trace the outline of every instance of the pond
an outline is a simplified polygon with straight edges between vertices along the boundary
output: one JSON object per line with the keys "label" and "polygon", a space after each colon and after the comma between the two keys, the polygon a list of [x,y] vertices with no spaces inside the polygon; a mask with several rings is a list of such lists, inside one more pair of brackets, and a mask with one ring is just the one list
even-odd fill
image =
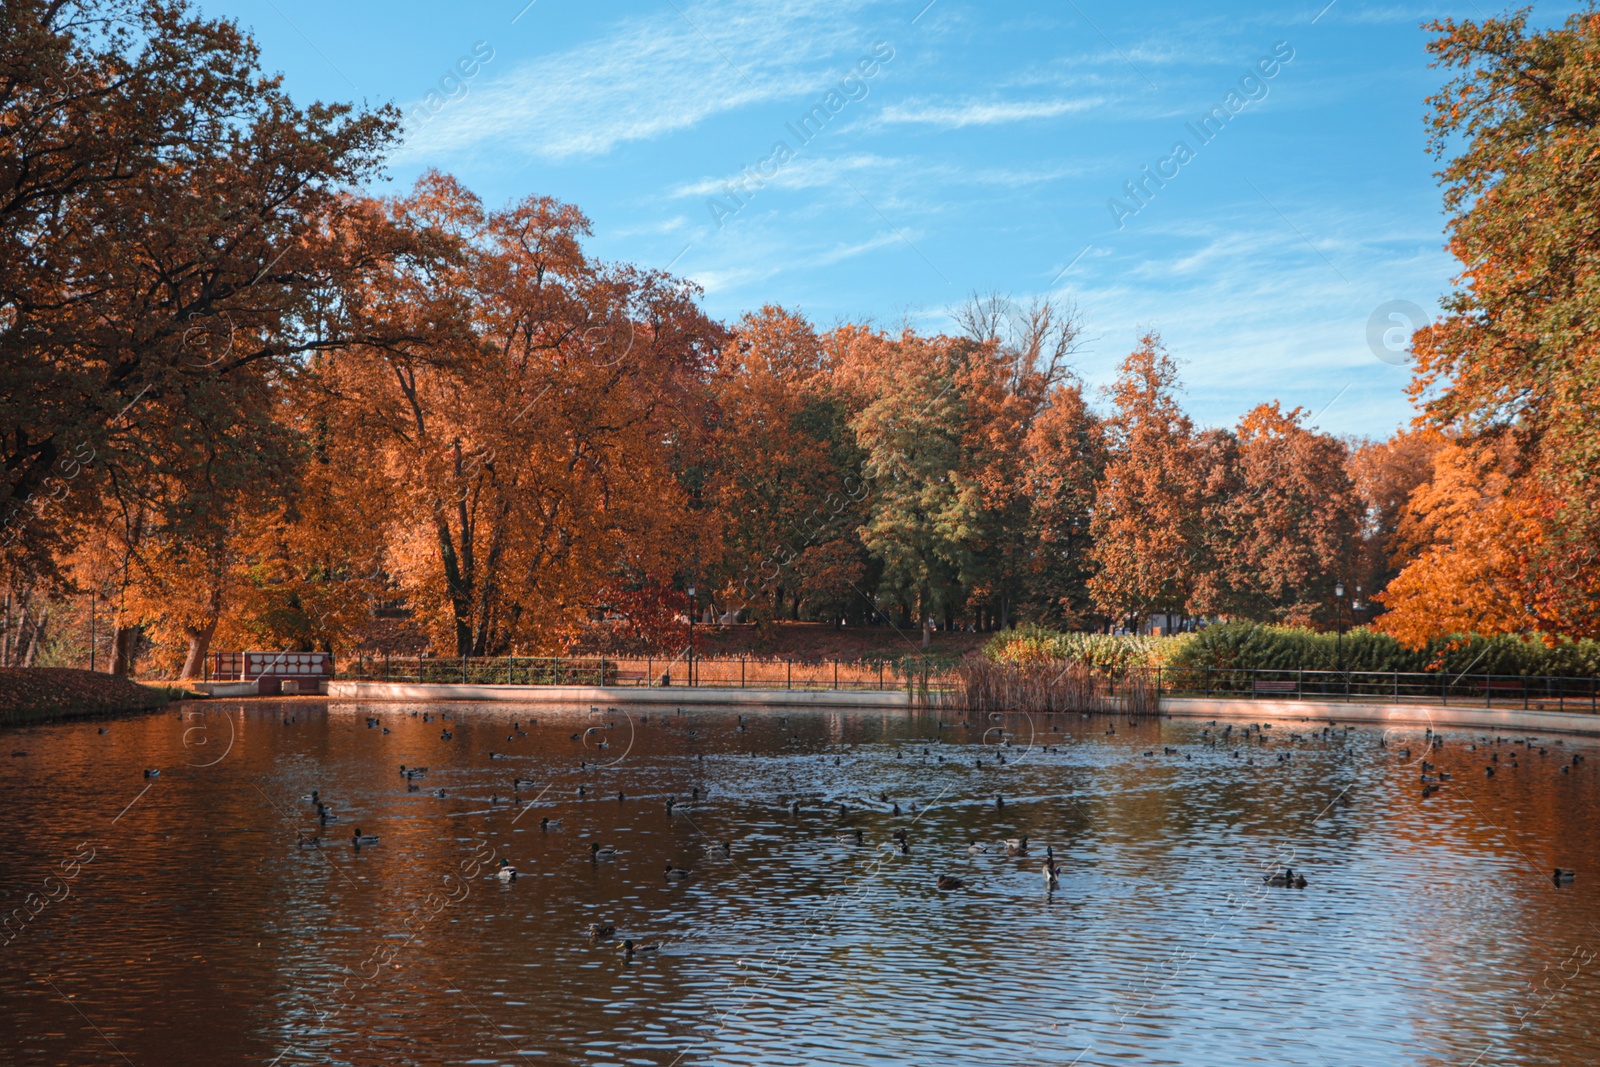
{"label": "pond", "polygon": [[[191,704],[155,716],[9,730],[0,884],[9,918],[0,937],[0,1064],[450,1064],[1546,1064],[1600,1062],[1597,747],[1589,741],[1451,730],[1432,752],[1422,731],[1331,728],[1318,721],[1258,730],[1192,721],[1010,716],[964,723],[930,713],[433,705],[280,700]],[[1284,865],[1306,876],[1303,890],[1263,884]],[[1047,848],[1061,869],[1053,890],[1043,875]],[[1571,885],[1552,882],[1555,867],[1580,869]],[[1422,776],[1450,775],[1425,797]],[[378,842],[354,848],[356,828]]]}

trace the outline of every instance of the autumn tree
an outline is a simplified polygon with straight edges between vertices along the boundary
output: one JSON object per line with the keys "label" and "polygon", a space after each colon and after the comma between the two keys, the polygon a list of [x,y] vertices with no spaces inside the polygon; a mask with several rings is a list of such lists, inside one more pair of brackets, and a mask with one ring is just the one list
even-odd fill
{"label": "autumn tree", "polygon": [[1097,493],[1091,532],[1094,542],[1091,556],[1097,571],[1088,584],[1097,609],[1115,620],[1140,619],[1153,613],[1178,614],[1189,613],[1205,564],[1209,533],[1205,523],[1206,468],[1191,419],[1182,411],[1176,395],[1180,386],[1176,365],[1155,334],[1148,334],[1124,361],[1116,382],[1107,389],[1112,406],[1106,424],[1109,459]]}
{"label": "autumn tree", "polygon": [[[1559,28],[1529,33],[1526,11],[1480,22],[1445,19],[1432,24],[1431,53],[1457,76],[1432,98],[1432,151],[1447,160],[1443,173],[1451,249],[1464,266],[1460,287],[1445,301],[1447,315],[1412,339],[1417,368],[1412,388],[1427,420],[1474,456],[1451,456],[1462,470],[1504,469],[1509,448],[1516,486],[1490,496],[1513,501],[1536,534],[1525,539],[1527,583],[1515,599],[1531,608],[1520,624],[1574,633],[1600,634],[1600,438],[1593,430],[1600,413],[1600,297],[1600,233],[1592,221],[1600,205],[1592,168],[1600,143],[1600,14],[1591,8],[1573,15]],[[1476,621],[1458,611],[1439,624],[1491,633],[1511,623],[1498,609]],[[1434,584],[1415,578],[1390,585],[1389,605],[1399,611],[1405,592]]]}
{"label": "autumn tree", "polygon": [[741,319],[722,349],[710,388],[716,412],[715,471],[709,490],[715,515],[722,523],[723,548],[715,579],[722,605],[749,611],[759,623],[786,613],[797,619],[808,605],[833,616],[861,612],[867,559],[854,531],[862,520],[861,454],[848,427],[847,403],[832,386],[830,353],[810,323],[797,314],[771,306]]}
{"label": "autumn tree", "polygon": [[1227,590],[1225,614],[1300,625],[1332,623],[1336,609],[1332,587],[1341,580],[1354,588],[1359,501],[1346,470],[1346,448],[1338,438],[1308,430],[1302,423],[1307,412],[1299,408],[1286,412],[1275,402],[1256,406],[1241,419],[1236,432],[1237,481],[1210,511],[1218,520],[1212,527],[1213,555]]}
{"label": "autumn tree", "polygon": [[1430,479],[1414,491],[1403,508],[1393,543],[1403,568],[1378,598],[1389,610],[1376,620],[1375,626],[1417,649],[1440,635],[1514,633],[1534,628],[1535,621],[1525,597],[1524,561],[1531,547],[1525,537],[1539,526],[1518,497],[1520,483],[1514,445],[1507,441],[1499,449],[1452,443],[1436,450]]}
{"label": "autumn tree", "polygon": [[[204,584],[215,571],[213,547],[228,540],[227,526],[252,497],[241,488],[278,481],[288,442],[272,415],[274,385],[320,345],[318,303],[333,281],[319,245],[344,203],[341,192],[370,175],[395,128],[391,111],[358,113],[344,105],[299,108],[258,71],[256,46],[231,23],[200,19],[180,3],[55,3],[21,0],[0,10],[0,309],[0,471],[0,520],[5,524],[5,566],[49,572],[58,556],[107,508],[143,509],[149,518],[138,553],[146,560],[198,567],[186,584]],[[212,622],[197,616],[186,660],[195,669]]]}
{"label": "autumn tree", "polygon": [[[1432,478],[1435,454],[1447,442],[1438,432],[1424,428],[1399,431],[1384,441],[1359,441],[1352,445],[1346,465],[1360,508],[1360,543],[1355,573],[1357,582],[1372,595],[1383,592],[1408,559],[1399,539],[1400,523],[1412,494]],[[1381,611],[1382,601],[1373,601],[1373,607]]]}
{"label": "autumn tree", "polygon": [[581,250],[589,223],[574,207],[535,197],[487,213],[471,193],[444,176],[428,175],[410,196],[381,205],[386,226],[413,236],[414,253],[379,262],[354,298],[372,341],[338,351],[318,371],[349,460],[383,472],[388,511],[385,562],[420,615],[433,622],[437,642],[466,656],[562,646],[619,581],[660,582],[697,552],[679,458],[701,431],[705,381],[720,334],[695,307],[691,288],[662,274],[596,263]]}
{"label": "autumn tree", "polygon": [[1024,608],[1034,621],[1053,623],[1067,629],[1089,629],[1097,620],[1088,585],[1093,574],[1091,526],[1095,512],[1097,485],[1104,476],[1106,461],[1105,432],[1100,420],[1089,408],[1079,385],[1056,386],[1047,405],[1030,427],[1025,443],[1026,469],[1024,477],[1029,506],[1027,536],[1030,547]]}
{"label": "autumn tree", "polygon": [[1082,322],[1072,303],[1037,299],[1025,309],[997,294],[975,295],[953,315],[968,339],[978,344],[964,347],[959,387],[964,403],[964,445],[968,468],[980,491],[980,507],[969,536],[971,550],[961,574],[964,591],[981,628],[1010,627],[1021,608],[1036,605],[1039,547],[1030,517],[1035,504],[1030,436],[1060,386],[1077,384],[1069,361],[1081,342]]}
{"label": "autumn tree", "polygon": [[981,506],[980,488],[963,459],[964,400],[958,385],[962,355],[948,338],[927,339],[907,329],[897,338],[875,333],[859,335],[852,346],[852,365],[846,369],[870,401],[852,418],[851,427],[866,456],[864,465],[867,513],[858,535],[882,566],[881,594],[916,621],[925,646],[936,615],[960,601],[960,575],[971,547],[969,537]]}

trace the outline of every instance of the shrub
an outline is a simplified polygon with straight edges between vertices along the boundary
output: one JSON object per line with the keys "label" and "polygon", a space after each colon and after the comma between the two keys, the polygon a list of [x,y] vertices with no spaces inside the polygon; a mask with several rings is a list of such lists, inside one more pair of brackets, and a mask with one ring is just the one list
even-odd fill
{"label": "shrub", "polygon": [[1340,636],[1304,628],[1244,622],[1214,625],[1195,633],[1164,637],[1061,633],[1031,624],[996,634],[983,648],[984,657],[997,664],[1025,666],[1054,662],[1082,662],[1095,669],[1113,672],[1139,667],[1286,670],[1346,670],[1372,672],[1433,672],[1527,676],[1600,677],[1600,642],[1538,636],[1501,635],[1493,637],[1471,635],[1435,641],[1421,651],[1408,650],[1390,636],[1361,627]]}
{"label": "shrub", "polygon": [[1337,634],[1297,628],[1242,622],[1212,626],[1193,635],[1168,662],[1169,666],[1246,669],[1388,671],[1586,677],[1600,673],[1600,643],[1559,639],[1547,644],[1543,638],[1512,635],[1484,637],[1474,635],[1435,641],[1420,651],[1408,650],[1390,636],[1362,628],[1344,634],[1342,644]]}

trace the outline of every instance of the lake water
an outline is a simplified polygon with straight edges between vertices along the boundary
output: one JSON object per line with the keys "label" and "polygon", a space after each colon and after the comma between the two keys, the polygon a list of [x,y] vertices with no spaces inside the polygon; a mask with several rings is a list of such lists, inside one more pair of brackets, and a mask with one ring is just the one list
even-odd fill
{"label": "lake water", "polygon": [[[1596,864],[1600,762],[1592,742],[1544,737],[1530,748],[1459,728],[1428,758],[1453,778],[1422,797],[1423,732],[1273,727],[1264,741],[1197,722],[1009,717],[960,725],[931,714],[795,711],[650,711],[219,700],[152,717],[7,731],[0,889],[12,917],[0,938],[0,1062],[7,1065],[424,1064],[1563,1064],[1600,1062],[1600,865]],[[1308,877],[1304,890],[1265,887],[1261,878],[1284,863]],[[1053,892],[1040,873],[1047,845],[1062,868]],[[324,826],[306,798],[314,789],[337,816]],[[1573,885],[1552,884],[1554,866],[1580,868]],[[1025,835],[1028,855],[1008,855],[1000,840]],[[357,826],[381,841],[356,850],[348,841]],[[494,878],[500,857],[515,863],[515,881]],[[616,926],[616,938],[590,939],[590,923]],[[658,949],[624,958],[621,938]],[[938,890],[938,875],[960,877],[962,889]],[[430,768],[409,785],[400,766]]]}

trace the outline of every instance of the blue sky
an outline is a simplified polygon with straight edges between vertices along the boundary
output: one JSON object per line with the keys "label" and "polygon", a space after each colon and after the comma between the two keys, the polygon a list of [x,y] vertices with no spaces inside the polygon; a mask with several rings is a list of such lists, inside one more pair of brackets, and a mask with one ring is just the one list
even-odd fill
{"label": "blue sky", "polygon": [[[1472,0],[1433,7],[1346,0],[1217,6],[1077,0],[987,5],[966,0],[867,2],[684,0],[328,3],[324,0],[211,0],[201,10],[241,21],[296,99],[393,101],[411,116],[385,191],[404,189],[428,166],[452,172],[492,204],[539,193],[575,203],[594,221],[593,254],[683,274],[704,286],[707,311],[727,321],[770,302],[803,311],[822,327],[844,320],[945,330],[951,309],[975,290],[1077,301],[1089,336],[1077,367],[1090,386],[1103,385],[1142,332],[1157,329],[1183,365],[1189,408],[1204,425],[1229,424],[1262,399],[1306,407],[1329,432],[1384,436],[1411,417],[1402,354],[1379,359],[1368,339],[1373,313],[1397,300],[1434,314],[1456,271],[1445,245],[1434,161],[1425,154],[1424,98],[1438,86],[1419,24],[1434,17],[1484,17]],[[1536,8],[1535,22],[1559,22],[1569,8]]]}

